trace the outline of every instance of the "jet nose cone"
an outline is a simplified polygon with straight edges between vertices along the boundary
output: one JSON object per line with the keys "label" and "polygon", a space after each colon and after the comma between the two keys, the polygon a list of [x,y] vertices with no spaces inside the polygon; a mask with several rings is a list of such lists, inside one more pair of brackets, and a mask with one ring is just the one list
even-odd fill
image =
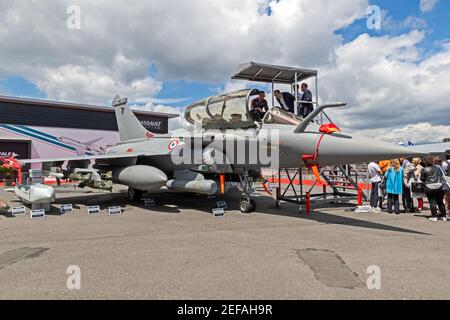
{"label": "jet nose cone", "polygon": [[318,161],[320,165],[344,164],[368,163],[374,161],[387,160],[399,158],[403,157],[407,158],[415,156],[423,156],[424,154],[413,150],[407,147],[402,147],[395,144],[367,138],[359,137],[354,137],[338,135],[326,135],[323,139],[319,147],[318,157]]}

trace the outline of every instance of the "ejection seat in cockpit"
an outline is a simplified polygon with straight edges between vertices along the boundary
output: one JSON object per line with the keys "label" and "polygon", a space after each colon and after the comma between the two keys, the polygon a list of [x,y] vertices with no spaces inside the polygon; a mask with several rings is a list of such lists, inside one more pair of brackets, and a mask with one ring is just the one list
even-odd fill
{"label": "ejection seat in cockpit", "polygon": [[268,111],[263,119],[263,124],[270,124],[289,125],[298,126],[303,120],[297,116],[290,112],[278,107],[274,107]]}

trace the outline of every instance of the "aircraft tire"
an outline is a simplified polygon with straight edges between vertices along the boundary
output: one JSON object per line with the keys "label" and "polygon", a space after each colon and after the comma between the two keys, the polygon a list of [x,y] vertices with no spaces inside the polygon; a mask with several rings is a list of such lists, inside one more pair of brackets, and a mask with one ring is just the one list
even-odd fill
{"label": "aircraft tire", "polygon": [[240,210],[243,213],[250,213],[254,211],[256,207],[256,202],[255,204],[253,200],[242,199],[239,204]]}
{"label": "aircraft tire", "polygon": [[128,197],[130,201],[136,202],[140,201],[143,193],[141,190],[138,190],[131,187],[129,187],[128,192]]}

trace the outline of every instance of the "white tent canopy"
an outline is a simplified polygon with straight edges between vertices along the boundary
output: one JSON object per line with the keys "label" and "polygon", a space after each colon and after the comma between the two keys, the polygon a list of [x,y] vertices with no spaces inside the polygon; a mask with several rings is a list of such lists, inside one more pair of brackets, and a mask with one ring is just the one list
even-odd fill
{"label": "white tent canopy", "polygon": [[[280,66],[249,62],[238,66],[238,70],[232,77],[232,79],[239,80],[243,80],[259,82],[272,83],[293,84],[313,77],[317,77],[318,72],[315,70],[301,69],[297,68]],[[295,78],[297,74],[297,79]]]}

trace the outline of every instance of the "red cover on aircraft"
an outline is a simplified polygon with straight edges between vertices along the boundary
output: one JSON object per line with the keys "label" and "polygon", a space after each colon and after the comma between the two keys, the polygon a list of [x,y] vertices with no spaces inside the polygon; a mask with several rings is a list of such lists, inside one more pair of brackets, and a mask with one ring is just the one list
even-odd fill
{"label": "red cover on aircraft", "polygon": [[320,127],[319,130],[321,133],[330,134],[336,132],[341,132],[341,131],[335,124],[329,123],[331,124],[325,124]]}

